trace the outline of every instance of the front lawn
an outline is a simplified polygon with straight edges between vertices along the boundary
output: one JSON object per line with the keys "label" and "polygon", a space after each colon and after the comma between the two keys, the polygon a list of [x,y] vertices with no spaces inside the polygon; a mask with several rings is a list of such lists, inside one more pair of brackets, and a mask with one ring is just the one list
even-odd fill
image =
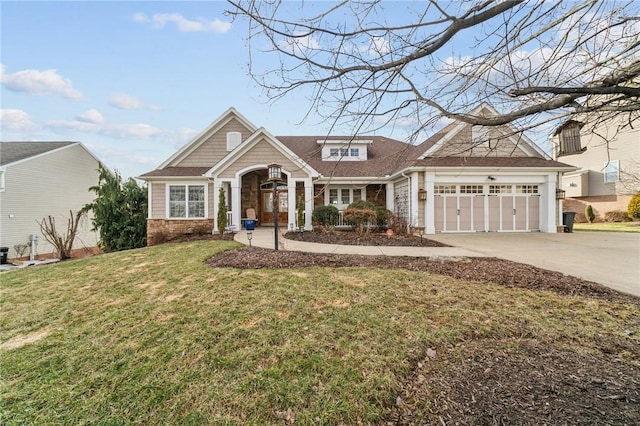
{"label": "front lawn", "polygon": [[[110,424],[181,425],[218,424],[409,424],[449,424],[457,412],[476,424],[489,420],[472,402],[500,411],[502,421],[559,424],[602,420],[631,424],[640,419],[636,406],[640,365],[640,314],[635,301],[596,299],[463,280],[417,271],[355,267],[272,269],[211,268],[204,260],[238,245],[227,241],[194,241],[108,254],[47,266],[2,273],[0,301],[0,417],[6,425]],[[501,388],[490,375],[504,385],[504,402],[516,398],[517,403],[496,404]],[[530,417],[536,408],[548,411],[548,417]],[[557,396],[547,400],[539,392]],[[523,405],[523,416],[513,410]]]}
{"label": "front lawn", "polygon": [[605,232],[629,232],[640,233],[640,222],[598,222],[596,223],[575,223],[573,227],[574,231],[582,231]]}

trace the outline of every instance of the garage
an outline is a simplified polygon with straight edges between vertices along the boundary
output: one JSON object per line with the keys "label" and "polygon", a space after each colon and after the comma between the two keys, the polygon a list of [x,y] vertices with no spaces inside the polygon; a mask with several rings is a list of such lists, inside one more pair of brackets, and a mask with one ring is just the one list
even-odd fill
{"label": "garage", "polygon": [[434,189],[434,223],[436,232],[531,232],[540,230],[540,195],[539,186],[534,184],[435,184]]}

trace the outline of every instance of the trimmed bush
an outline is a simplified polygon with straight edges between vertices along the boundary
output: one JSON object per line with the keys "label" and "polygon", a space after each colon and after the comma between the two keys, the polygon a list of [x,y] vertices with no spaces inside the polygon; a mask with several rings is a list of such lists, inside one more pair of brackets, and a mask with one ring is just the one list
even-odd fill
{"label": "trimmed bush", "polygon": [[626,222],[631,221],[631,218],[629,218],[628,213],[624,211],[609,211],[604,214],[604,221],[607,222]]}
{"label": "trimmed bush", "polygon": [[637,192],[631,199],[628,205],[627,211],[629,219],[640,219],[640,192]]}
{"label": "trimmed bush", "polygon": [[587,205],[585,209],[585,216],[587,220],[589,223],[593,223],[595,219],[595,214],[591,205]]}
{"label": "trimmed bush", "polygon": [[369,230],[368,224],[376,220],[376,213],[375,209],[361,208],[355,208],[349,207],[343,211],[343,215],[344,219],[352,225],[359,236],[362,236],[368,232]]}
{"label": "trimmed bush", "polygon": [[314,225],[321,227],[325,230],[330,230],[333,226],[337,225],[339,217],[339,210],[335,206],[331,205],[322,206],[315,208],[312,214],[312,220]]}
{"label": "trimmed bush", "polygon": [[393,213],[389,210],[382,206],[375,206],[376,216],[376,220],[378,229],[386,229],[388,226],[388,222]]}

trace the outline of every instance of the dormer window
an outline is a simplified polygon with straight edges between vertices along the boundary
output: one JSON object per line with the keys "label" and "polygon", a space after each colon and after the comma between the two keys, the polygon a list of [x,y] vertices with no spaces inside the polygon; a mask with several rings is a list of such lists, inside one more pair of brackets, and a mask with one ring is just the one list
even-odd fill
{"label": "dormer window", "polygon": [[322,146],[322,159],[325,161],[367,161],[367,147],[374,142],[371,140],[353,139],[355,140],[318,140],[317,143]]}
{"label": "dormer window", "polygon": [[555,135],[559,135],[559,147],[558,156],[577,154],[584,152],[587,149],[581,146],[580,130],[582,126],[582,123],[575,121],[569,121],[556,131]]}

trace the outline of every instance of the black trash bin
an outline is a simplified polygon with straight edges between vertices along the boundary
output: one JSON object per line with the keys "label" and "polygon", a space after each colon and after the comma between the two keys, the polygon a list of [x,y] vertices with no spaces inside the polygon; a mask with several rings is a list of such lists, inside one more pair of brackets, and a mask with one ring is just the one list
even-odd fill
{"label": "black trash bin", "polygon": [[0,264],[5,264],[9,263],[7,261],[9,248],[7,247],[0,247]]}
{"label": "black trash bin", "polygon": [[575,219],[576,212],[572,211],[563,211],[563,216],[564,232],[571,233],[573,232],[574,219]]}

